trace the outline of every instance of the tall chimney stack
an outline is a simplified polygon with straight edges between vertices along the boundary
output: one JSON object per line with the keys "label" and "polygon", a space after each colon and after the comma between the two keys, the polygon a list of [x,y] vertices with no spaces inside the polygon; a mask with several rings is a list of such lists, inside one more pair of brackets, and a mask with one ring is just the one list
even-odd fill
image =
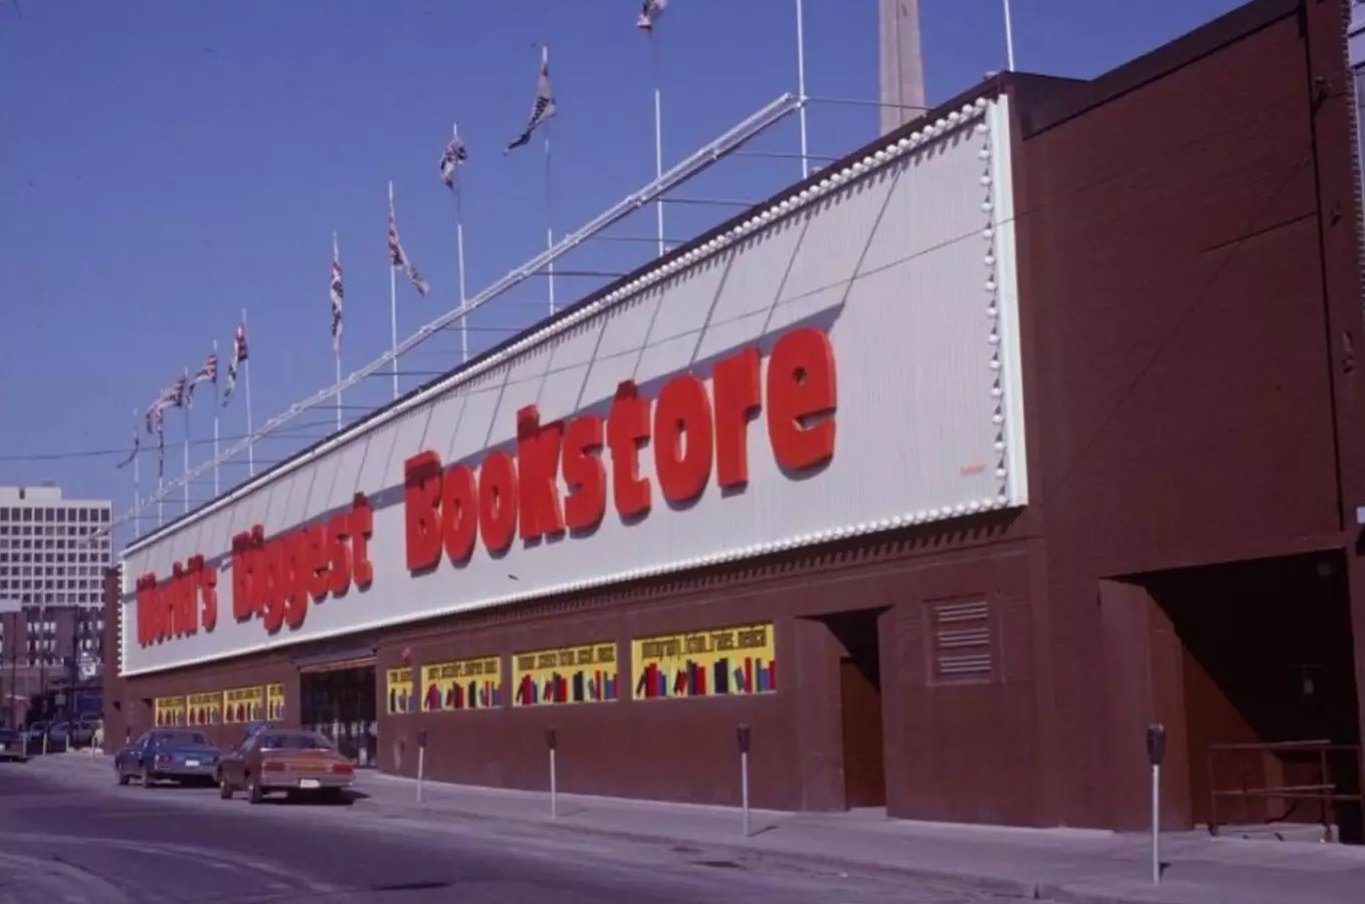
{"label": "tall chimney stack", "polygon": [[880,127],[884,135],[920,115],[925,104],[925,95],[918,6],[918,0],[879,0],[879,54],[880,88]]}

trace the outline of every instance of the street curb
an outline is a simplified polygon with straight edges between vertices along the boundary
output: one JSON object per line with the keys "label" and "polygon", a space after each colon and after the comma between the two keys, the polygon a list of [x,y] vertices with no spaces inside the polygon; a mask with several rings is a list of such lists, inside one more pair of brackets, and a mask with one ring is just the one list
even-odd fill
{"label": "street curb", "polygon": [[731,855],[738,861],[759,859],[777,864],[804,865],[816,864],[842,871],[855,870],[901,876],[1014,899],[1048,901],[1057,904],[1208,904],[1209,888],[1184,888],[1173,898],[1170,884],[1152,889],[1152,894],[1137,895],[1079,888],[1046,880],[1029,880],[842,857],[828,854],[772,850],[731,841],[698,841],[655,833],[625,831],[558,820],[489,813],[453,807],[414,804],[410,812],[401,805],[372,799],[379,809],[403,815],[420,814],[424,817],[445,817],[471,821],[494,820],[506,824],[577,833],[630,842],[640,842],[675,847],[704,848]]}
{"label": "street curb", "polygon": [[[701,841],[662,834],[619,830],[564,821],[553,821],[514,815],[491,815],[486,812],[446,807],[437,808],[424,804],[415,806],[414,812],[427,816],[443,816],[472,821],[485,821],[491,818],[501,823],[545,829],[555,832],[571,832],[630,842],[655,844],[671,847],[704,848],[733,855],[737,861],[759,860],[796,866],[814,864],[843,871],[855,870],[903,876],[985,892],[1002,897],[1031,900],[1038,900],[1040,885],[1036,882],[948,870],[938,870],[877,861],[868,861],[817,853],[779,851],[730,841]],[[1117,899],[1102,904],[1151,904],[1146,901],[1127,901]],[[399,816],[409,813],[385,803],[378,806],[384,809],[399,809]]]}

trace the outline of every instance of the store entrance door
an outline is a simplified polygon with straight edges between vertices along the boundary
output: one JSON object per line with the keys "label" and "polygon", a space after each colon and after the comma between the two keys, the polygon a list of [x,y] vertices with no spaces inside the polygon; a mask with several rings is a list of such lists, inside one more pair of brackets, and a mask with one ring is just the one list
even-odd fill
{"label": "store entrance door", "polygon": [[878,624],[882,610],[863,610],[829,615],[822,618],[842,648],[839,664],[839,699],[840,703],[845,802],[849,808],[882,807],[886,805],[886,791]]}
{"label": "store entrance door", "polygon": [[375,668],[372,660],[366,663],[351,663],[302,669],[300,673],[300,685],[302,701],[301,720],[304,728],[317,731],[332,740],[341,752],[362,768],[376,766],[378,746],[376,712]]}

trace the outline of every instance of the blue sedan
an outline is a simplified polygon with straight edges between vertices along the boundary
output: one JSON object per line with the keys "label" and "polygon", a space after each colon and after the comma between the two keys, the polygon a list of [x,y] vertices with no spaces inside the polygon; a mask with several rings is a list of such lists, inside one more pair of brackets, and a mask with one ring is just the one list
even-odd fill
{"label": "blue sedan", "polygon": [[219,752],[201,732],[187,730],[153,730],[145,733],[130,745],[115,755],[114,763],[119,785],[126,785],[134,777],[138,778],[145,788],[151,788],[157,781],[170,780],[182,783],[197,782],[214,785]]}

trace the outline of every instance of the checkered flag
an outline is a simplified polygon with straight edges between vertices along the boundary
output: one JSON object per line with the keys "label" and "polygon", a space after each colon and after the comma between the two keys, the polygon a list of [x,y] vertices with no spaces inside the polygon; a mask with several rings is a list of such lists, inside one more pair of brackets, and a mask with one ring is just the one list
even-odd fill
{"label": "checkered flag", "polygon": [[652,34],[654,28],[667,5],[668,0],[645,0],[642,4],[642,10],[636,21],[636,27],[648,34]]}
{"label": "checkered flag", "polygon": [[455,186],[457,167],[468,160],[468,152],[462,140],[455,134],[445,148],[440,159],[440,173],[442,181],[448,189],[454,190]]}
{"label": "checkered flag", "polygon": [[339,247],[337,233],[333,235],[333,255],[331,267],[330,292],[332,342],[334,351],[339,353],[343,329],[343,300],[344,296],[343,273],[339,255]]}
{"label": "checkered flag", "polygon": [[228,405],[236,387],[239,369],[242,363],[248,360],[248,351],[245,324],[240,322],[234,337],[232,356],[229,360],[227,376],[227,383],[224,394],[223,403],[224,407]]}
{"label": "checkered flag", "polygon": [[542,57],[538,79],[536,95],[531,114],[526,127],[522,134],[508,144],[507,151],[528,144],[534,130],[540,125],[556,114],[556,106],[551,89],[548,64],[548,45],[542,48]]}

